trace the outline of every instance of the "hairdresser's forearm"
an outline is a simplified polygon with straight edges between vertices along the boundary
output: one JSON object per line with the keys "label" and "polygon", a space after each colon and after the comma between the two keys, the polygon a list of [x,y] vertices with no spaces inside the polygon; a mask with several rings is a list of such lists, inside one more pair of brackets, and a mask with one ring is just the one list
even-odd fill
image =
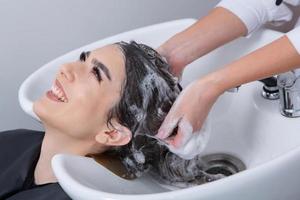
{"label": "hairdresser's forearm", "polygon": [[241,36],[246,35],[247,31],[246,27],[240,19],[235,15],[226,9],[219,7],[214,9],[205,17],[201,19],[193,25],[184,31],[177,34],[171,38],[160,47],[159,50],[167,59],[170,65],[182,68],[193,61],[209,52],[214,49],[232,40]]}
{"label": "hairdresser's forearm", "polygon": [[230,64],[212,73],[207,75],[201,79],[199,79],[200,82],[205,81],[209,82],[215,86],[215,91],[219,92],[220,94],[229,89],[249,82],[262,79],[270,76],[288,71],[296,68],[300,66],[300,56],[290,41],[285,35],[279,39],[253,52]]}

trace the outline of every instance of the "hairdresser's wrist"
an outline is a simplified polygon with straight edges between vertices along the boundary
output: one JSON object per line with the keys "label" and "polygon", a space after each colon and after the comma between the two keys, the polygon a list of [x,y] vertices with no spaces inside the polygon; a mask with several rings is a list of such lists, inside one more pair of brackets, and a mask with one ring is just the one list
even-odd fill
{"label": "hairdresser's wrist", "polygon": [[206,89],[206,95],[211,96],[217,97],[224,93],[227,89],[223,83],[224,80],[223,79],[219,72],[213,72],[197,80],[197,85],[198,83],[199,87],[205,87]]}
{"label": "hairdresser's wrist", "polygon": [[157,50],[166,60],[169,65],[170,65],[172,74],[173,74],[178,77],[181,76],[182,73],[185,67],[188,63],[187,59],[186,58],[181,56],[182,54],[179,53],[176,48],[172,47],[175,45],[172,45],[168,40],[167,42],[160,46]]}

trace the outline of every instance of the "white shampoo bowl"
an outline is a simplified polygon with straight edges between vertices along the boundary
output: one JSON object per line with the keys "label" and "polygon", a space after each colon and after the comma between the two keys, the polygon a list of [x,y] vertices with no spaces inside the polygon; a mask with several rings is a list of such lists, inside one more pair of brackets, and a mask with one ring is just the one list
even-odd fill
{"label": "white shampoo bowl", "polygon": [[[212,131],[210,140],[204,154],[223,153],[231,154],[242,160],[246,166],[246,170],[225,178],[209,183],[189,188],[170,191],[156,183],[149,174],[132,181],[124,180],[118,177],[112,177],[109,171],[105,170],[91,158],[63,154],[55,156],[52,161],[52,166],[60,184],[73,200],[175,200],[214,200],[218,199],[229,200],[282,200],[289,199],[294,200],[300,198],[300,192],[298,188],[300,184],[299,170],[300,166],[300,119],[289,119],[281,116],[278,110],[278,101],[268,101],[262,98],[260,94],[262,85],[258,82],[253,82],[242,86],[238,93],[225,93],[218,100],[210,113],[211,117]],[[60,65],[66,62],[76,60],[81,51],[94,49],[104,45],[122,40],[126,41],[133,40],[147,44],[155,48],[171,36],[194,23],[195,19],[185,19],[146,27],[134,30],[101,40],[68,53],[43,66],[24,81],[20,89],[19,96],[20,103],[25,112],[38,120],[37,116],[32,112],[32,103],[49,88]],[[249,38],[242,38],[220,48],[199,59],[188,66],[183,75],[182,83],[184,87],[193,80],[218,68],[229,62],[242,56],[280,37],[282,34],[269,30],[261,30]]]}

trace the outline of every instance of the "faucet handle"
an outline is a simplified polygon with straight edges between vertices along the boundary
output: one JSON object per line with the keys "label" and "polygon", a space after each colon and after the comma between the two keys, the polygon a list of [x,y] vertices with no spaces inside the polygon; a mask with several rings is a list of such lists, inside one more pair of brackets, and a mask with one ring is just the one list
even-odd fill
{"label": "faucet handle", "polygon": [[277,78],[273,76],[259,80],[261,82],[264,84],[262,89],[262,93],[261,93],[264,98],[270,100],[275,100],[279,99],[279,92],[277,84]]}
{"label": "faucet handle", "polygon": [[291,71],[295,74],[296,78],[300,77],[300,68],[296,69]]}
{"label": "faucet handle", "polygon": [[279,75],[277,80],[278,80],[279,93],[280,99],[280,110],[282,115],[289,117],[300,117],[300,76],[296,76],[296,72],[291,71]]}

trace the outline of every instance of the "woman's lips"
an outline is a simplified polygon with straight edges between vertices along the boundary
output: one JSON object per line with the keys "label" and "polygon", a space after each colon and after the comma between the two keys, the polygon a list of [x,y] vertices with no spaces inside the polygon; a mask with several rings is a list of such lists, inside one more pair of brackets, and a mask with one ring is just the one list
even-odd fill
{"label": "woman's lips", "polygon": [[46,92],[46,96],[50,99],[54,101],[59,102],[67,103],[68,101],[68,99],[62,86],[58,80],[56,79],[53,86],[52,85],[52,90],[50,90]]}
{"label": "woman's lips", "polygon": [[55,81],[55,85],[62,91],[63,95],[66,99],[68,102],[68,98],[60,82],[56,79]]}
{"label": "woman's lips", "polygon": [[46,92],[46,96],[50,99],[57,102],[64,102],[60,100],[59,99],[56,95],[52,94],[54,93],[50,90]]}

